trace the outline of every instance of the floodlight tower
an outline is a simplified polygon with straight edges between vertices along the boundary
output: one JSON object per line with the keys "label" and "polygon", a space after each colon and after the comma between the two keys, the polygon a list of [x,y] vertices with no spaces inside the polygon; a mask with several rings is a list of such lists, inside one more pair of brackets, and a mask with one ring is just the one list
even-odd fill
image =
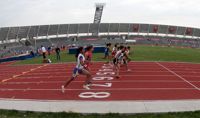
{"label": "floodlight tower", "polygon": [[92,35],[94,36],[98,36],[99,31],[99,27],[101,22],[102,15],[105,4],[106,3],[96,3],[95,6],[96,10],[95,8],[95,14],[93,23],[95,24],[95,29],[93,29],[93,30],[92,33],[93,31]]}
{"label": "floodlight tower", "polygon": [[95,4],[96,10],[95,11],[94,22],[93,23],[97,24],[101,23],[101,21],[104,5],[105,7],[105,3],[97,3]]}

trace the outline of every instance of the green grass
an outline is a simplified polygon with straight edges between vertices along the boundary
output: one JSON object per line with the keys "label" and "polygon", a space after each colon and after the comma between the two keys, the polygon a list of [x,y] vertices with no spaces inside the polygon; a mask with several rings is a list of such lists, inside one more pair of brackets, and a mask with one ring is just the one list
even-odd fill
{"label": "green grass", "polygon": [[50,113],[32,112],[22,112],[16,111],[0,110],[0,118],[199,118],[200,116],[200,112],[194,112],[176,113],[168,113],[150,114],[134,114],[130,115],[120,114],[105,114],[101,115],[97,114],[92,114],[86,115],[86,114],[68,113]]}
{"label": "green grass", "polygon": [[[55,63],[70,62],[74,62],[75,60],[75,55],[73,54],[67,54],[69,53],[64,51],[60,53],[61,57],[61,60],[59,61],[56,60],[56,56],[55,54],[51,54],[50,56],[47,57],[53,62],[51,63]],[[21,64],[42,64],[42,56],[41,56],[39,57],[38,57],[31,59],[20,61],[19,61],[14,64],[18,64],[16,65]],[[99,54],[99,53],[97,54],[92,54],[94,55],[93,58],[94,61],[103,61],[102,56],[104,54]]]}
{"label": "green grass", "polygon": [[153,46],[155,47],[149,46],[137,46],[133,49],[135,49],[134,54],[132,58],[137,61],[169,61],[186,62],[194,62],[199,63],[200,61],[200,50],[198,49],[185,48],[169,47],[161,47]]}
{"label": "green grass", "polygon": [[[199,49],[183,48],[164,47],[154,46],[155,47],[149,46],[132,46],[131,56],[130,56],[132,60],[137,61],[170,61],[185,62],[189,62],[200,63],[200,51]],[[57,61],[55,56],[54,54],[48,57],[48,58],[52,60],[53,63],[67,62],[71,62],[75,61],[74,55],[71,55],[66,52],[62,52],[61,55],[61,61]],[[37,58],[16,62],[16,64],[41,64],[42,62],[42,57],[37,57]],[[98,53],[93,55],[93,61],[106,61],[101,58],[104,56],[103,53]]]}

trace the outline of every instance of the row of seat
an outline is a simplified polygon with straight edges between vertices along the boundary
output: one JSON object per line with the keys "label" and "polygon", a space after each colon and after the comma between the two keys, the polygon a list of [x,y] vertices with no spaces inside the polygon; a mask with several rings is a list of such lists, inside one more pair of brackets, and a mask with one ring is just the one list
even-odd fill
{"label": "row of seat", "polygon": [[125,23],[110,23],[92,24],[87,23],[83,24],[68,24],[48,25],[32,26],[12,27],[4,27],[0,28],[0,41],[2,41],[12,39],[16,39],[29,38],[40,36],[54,35],[71,34],[78,34],[97,33],[95,32],[102,33],[119,33],[117,32],[129,34],[130,33],[153,33],[178,35],[187,36],[191,36],[200,37],[200,30],[199,28],[195,28],[176,26],[167,25],[147,24],[137,24],[131,23],[133,24]]}

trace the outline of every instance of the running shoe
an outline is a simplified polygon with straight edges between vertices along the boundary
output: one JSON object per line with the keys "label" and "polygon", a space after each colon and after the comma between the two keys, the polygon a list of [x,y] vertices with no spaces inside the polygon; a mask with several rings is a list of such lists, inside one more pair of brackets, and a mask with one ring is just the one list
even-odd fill
{"label": "running shoe", "polygon": [[115,76],[116,79],[119,79],[121,77],[119,76]]}
{"label": "running shoe", "polygon": [[65,93],[65,88],[63,84],[61,87],[62,93]]}
{"label": "running shoe", "polygon": [[87,86],[88,84],[88,86],[92,86],[92,82],[88,82]]}
{"label": "running shoe", "polygon": [[83,85],[83,88],[87,90],[90,90],[88,83],[87,85]]}
{"label": "running shoe", "polygon": [[127,72],[131,72],[131,69],[128,69]]}

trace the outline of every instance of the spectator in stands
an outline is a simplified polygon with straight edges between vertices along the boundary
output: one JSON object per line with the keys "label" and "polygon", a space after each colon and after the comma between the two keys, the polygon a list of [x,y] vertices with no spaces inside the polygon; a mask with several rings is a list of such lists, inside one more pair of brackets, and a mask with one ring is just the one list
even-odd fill
{"label": "spectator in stands", "polygon": [[46,59],[46,48],[42,45],[41,47],[43,58],[44,59]]}
{"label": "spectator in stands", "polygon": [[55,50],[56,52],[56,56],[57,60],[60,60],[60,48],[58,46]]}

